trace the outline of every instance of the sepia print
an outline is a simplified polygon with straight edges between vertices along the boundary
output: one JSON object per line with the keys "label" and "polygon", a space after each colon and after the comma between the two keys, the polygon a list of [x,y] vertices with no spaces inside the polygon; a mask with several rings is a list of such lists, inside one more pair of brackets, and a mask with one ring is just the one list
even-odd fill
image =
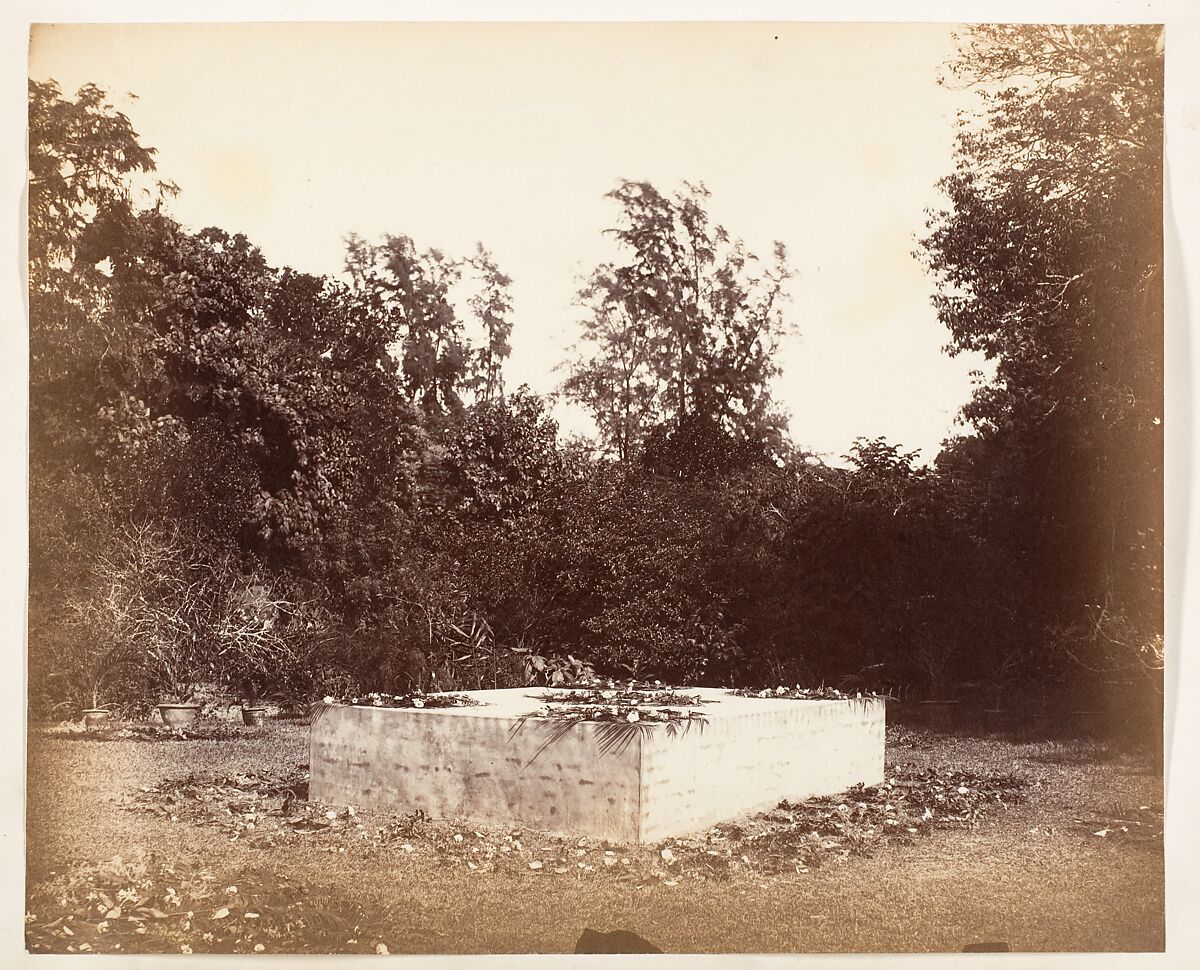
{"label": "sepia print", "polygon": [[834,23],[35,24],[29,37],[28,136],[29,525],[25,947],[32,954],[282,954],[1152,952],[1164,950],[1163,157],[1165,30],[1159,25]]}

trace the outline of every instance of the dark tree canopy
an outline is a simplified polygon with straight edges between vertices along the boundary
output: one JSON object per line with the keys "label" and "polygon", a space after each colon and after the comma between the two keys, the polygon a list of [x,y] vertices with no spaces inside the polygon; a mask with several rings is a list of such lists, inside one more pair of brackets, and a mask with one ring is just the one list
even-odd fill
{"label": "dark tree canopy", "polygon": [[995,379],[980,385],[963,413],[979,442],[951,442],[938,464],[992,480],[986,491],[996,542],[1009,547],[1031,601],[1030,620],[1067,651],[1100,653],[1102,642],[1121,643],[1127,658],[1147,656],[1143,648],[1162,630],[1162,124],[1163,60],[1160,28],[1141,26],[1038,26],[977,26],[966,33],[950,74],[980,91],[981,111],[962,118],[954,172],[942,182],[951,206],[933,215],[924,253],[940,285],[935,305],[951,336],[950,352],[979,350],[996,363]]}

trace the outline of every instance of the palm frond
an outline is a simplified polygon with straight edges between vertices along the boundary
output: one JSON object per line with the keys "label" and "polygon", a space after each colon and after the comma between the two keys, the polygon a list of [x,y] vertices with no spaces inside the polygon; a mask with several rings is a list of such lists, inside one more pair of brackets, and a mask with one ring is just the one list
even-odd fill
{"label": "palm frond", "polygon": [[639,722],[633,723],[621,721],[601,722],[597,729],[597,740],[601,756],[611,753],[619,755],[626,749],[635,737],[640,737],[645,733],[653,729],[653,724]]}
{"label": "palm frond", "polygon": [[509,733],[510,743],[529,720],[550,725],[550,729],[546,737],[524,767],[528,767],[552,744],[560,740],[576,726],[582,724],[595,724],[597,744],[601,758],[610,754],[620,755],[635,738],[645,736],[658,726],[665,725],[668,737],[682,736],[687,733],[693,723],[698,723],[702,732],[706,721],[705,715],[693,710],[685,716],[675,716],[667,720],[642,720],[631,722],[625,719],[601,720],[586,717],[548,716],[546,712],[531,713],[520,716]]}
{"label": "palm frond", "polygon": [[571,729],[574,725],[581,722],[576,720],[554,719],[540,717],[536,714],[528,714],[520,716],[509,733],[510,742],[522,729],[527,721],[531,719],[539,723],[547,723],[551,726],[546,739],[545,739],[522,769],[526,769],[552,744],[562,739]]}

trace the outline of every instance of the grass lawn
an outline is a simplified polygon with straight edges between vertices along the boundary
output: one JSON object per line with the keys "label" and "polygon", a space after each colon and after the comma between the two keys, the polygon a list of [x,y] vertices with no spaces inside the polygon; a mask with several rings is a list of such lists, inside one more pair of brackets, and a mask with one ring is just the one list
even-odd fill
{"label": "grass lawn", "polygon": [[[459,824],[308,805],[268,785],[245,799],[219,781],[248,772],[255,778],[301,779],[307,762],[307,728],[277,721],[223,740],[80,740],[30,730],[27,802],[27,933],[32,944],[47,952],[374,952],[382,944],[392,953],[572,952],[583,928],[632,930],[667,952],[956,952],[972,942],[1004,941],[1015,951],[1158,951],[1165,942],[1161,776],[1151,761],[1094,743],[1034,743],[889,732],[889,778],[956,769],[987,777],[1018,776],[1024,783],[1020,800],[981,799],[975,820],[913,830],[899,823],[867,846],[847,834],[805,844],[829,852],[792,857],[798,843],[751,837],[754,817],[709,841],[670,840],[657,846],[616,846]],[[191,787],[156,787],[193,775]],[[664,860],[661,849],[674,846],[677,858]]]}

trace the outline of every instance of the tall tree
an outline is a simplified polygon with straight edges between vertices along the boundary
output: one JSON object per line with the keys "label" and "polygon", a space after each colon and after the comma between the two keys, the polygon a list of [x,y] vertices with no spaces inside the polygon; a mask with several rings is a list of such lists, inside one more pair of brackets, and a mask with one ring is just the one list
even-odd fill
{"label": "tall tree", "polygon": [[[50,463],[62,470],[89,464],[89,443],[79,432],[120,379],[117,375],[149,334],[122,327],[111,309],[111,269],[88,242],[99,232],[132,222],[137,210],[130,178],[154,172],[154,150],[142,146],[128,118],[109,103],[105,92],[94,85],[83,86],[74,100],[63,97],[55,81],[29,83],[29,261],[31,458],[36,471]],[[174,190],[168,183],[156,183],[161,193]]]}
{"label": "tall tree", "polygon": [[[460,414],[469,399],[490,400],[503,394],[503,361],[509,356],[512,306],[508,291],[511,280],[501,272],[494,258],[480,243],[470,259],[455,259],[434,248],[421,252],[410,237],[388,235],[377,245],[352,234],[347,240],[346,266],[354,290],[369,297],[393,319],[397,337],[396,350],[410,398],[435,425]],[[473,291],[465,301],[483,338],[479,346],[474,346],[453,292],[461,284],[473,284]]]}
{"label": "tall tree", "polygon": [[460,392],[468,371],[470,351],[463,327],[450,296],[450,289],[461,279],[461,263],[435,249],[419,252],[410,236],[387,236],[376,246],[355,235],[348,237],[346,266],[355,287],[378,298],[399,321],[399,351],[404,380],[411,398],[427,416],[435,418],[458,413],[462,407]]}
{"label": "tall tree", "polygon": [[622,461],[633,455],[639,448],[649,426],[661,417],[662,380],[654,363],[656,336],[644,318],[635,315],[613,264],[606,264],[597,268],[578,294],[579,303],[589,311],[583,322],[583,334],[575,350],[575,358],[568,363],[569,372],[563,386],[566,395],[586,408],[594,417],[602,443]]}
{"label": "tall tree", "polygon": [[934,304],[951,337],[950,352],[980,351],[996,363],[995,379],[979,385],[963,413],[981,446],[955,445],[949,463],[995,481],[990,489],[991,540],[1008,545],[1028,594],[1031,621],[1061,644],[1121,640],[1131,658],[1161,630],[1162,456],[1162,46],[1159,28],[1141,26],[981,26],[965,32],[949,74],[979,91],[981,109],[961,118],[954,172],[941,183],[951,205],[932,215],[924,252],[940,286]]}
{"label": "tall tree", "polygon": [[624,181],[607,196],[621,207],[618,225],[610,231],[628,259],[598,266],[580,292],[580,304],[589,311],[563,386],[566,394],[592,411],[606,446],[623,459],[637,451],[649,427],[669,420],[677,424],[692,414],[713,421],[740,439],[772,445],[780,440],[784,422],[771,398],[770,381],[779,372],[772,356],[778,339],[787,329],[782,311],[785,283],[790,275],[783,246],[777,243],[770,266],[764,266],[743,244],[710,221],[705,208],[710,193],[702,186],[687,183],[672,196],[665,195],[647,182]]}
{"label": "tall tree", "polygon": [[478,401],[489,402],[503,397],[505,391],[503,365],[511,352],[510,339],[512,328],[512,304],[508,289],[512,280],[501,272],[492,254],[480,242],[475,255],[466,263],[475,274],[478,288],[469,301],[470,308],[483,329],[483,340],[471,356],[468,385]]}

